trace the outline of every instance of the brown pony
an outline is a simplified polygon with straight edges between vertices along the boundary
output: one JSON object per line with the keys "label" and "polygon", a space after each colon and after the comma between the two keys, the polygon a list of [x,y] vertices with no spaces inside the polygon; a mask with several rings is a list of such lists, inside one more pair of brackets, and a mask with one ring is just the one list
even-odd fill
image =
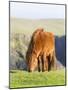
{"label": "brown pony", "polygon": [[33,34],[29,45],[26,55],[26,58],[28,67],[28,71],[34,71],[37,66],[38,66],[38,71],[41,71],[41,67],[42,67],[42,71],[48,70],[47,71],[51,69],[52,65],[54,68],[55,64],[55,57],[56,59],[55,54],[55,42],[54,35],[52,33],[44,31],[43,28],[39,28],[41,29],[37,29]]}

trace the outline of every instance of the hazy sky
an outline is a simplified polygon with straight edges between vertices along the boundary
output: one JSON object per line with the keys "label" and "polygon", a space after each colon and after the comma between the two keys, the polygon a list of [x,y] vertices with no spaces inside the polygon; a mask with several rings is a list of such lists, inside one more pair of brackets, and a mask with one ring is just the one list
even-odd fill
{"label": "hazy sky", "polygon": [[53,18],[65,18],[65,6],[63,5],[58,5],[44,4],[39,4],[25,3],[21,3],[11,2],[10,5],[10,15],[11,17],[22,18],[35,19],[40,19]]}

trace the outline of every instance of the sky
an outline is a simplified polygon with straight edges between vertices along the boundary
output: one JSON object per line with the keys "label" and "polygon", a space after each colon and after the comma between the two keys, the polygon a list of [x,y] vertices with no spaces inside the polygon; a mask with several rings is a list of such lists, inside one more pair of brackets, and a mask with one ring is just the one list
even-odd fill
{"label": "sky", "polygon": [[65,17],[65,6],[63,5],[59,5],[45,4],[38,4],[32,3],[34,4],[30,3],[22,3],[10,2],[10,15],[11,17],[20,18],[33,19],[43,19],[50,18],[54,18],[58,19],[59,18],[64,19]]}

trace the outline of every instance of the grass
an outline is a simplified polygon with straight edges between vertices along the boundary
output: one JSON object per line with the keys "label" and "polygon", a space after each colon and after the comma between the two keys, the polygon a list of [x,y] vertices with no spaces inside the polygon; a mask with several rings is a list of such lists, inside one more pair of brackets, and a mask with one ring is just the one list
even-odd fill
{"label": "grass", "polygon": [[65,70],[63,69],[64,70],[59,70],[47,72],[36,72],[38,71],[30,73],[26,71],[14,70],[10,71],[10,88],[20,88],[23,87],[21,88],[26,87],[34,87],[39,86],[37,87],[42,86],[46,86],[59,85],[65,85]]}
{"label": "grass", "polygon": [[[10,88],[18,88],[23,87],[21,88],[26,87],[34,87],[39,86],[37,87],[42,86],[50,86],[61,85],[65,85],[65,70],[63,69],[64,70],[59,70],[47,72],[36,72],[38,71],[31,73],[26,72],[28,71],[18,70],[11,70],[10,73]],[[65,35],[64,26],[64,20],[62,19],[56,19],[58,20],[54,19],[50,19],[52,20],[48,19],[35,20],[25,19],[21,19],[11,18],[10,23],[11,21],[10,28],[10,32],[14,34],[15,33],[23,33],[27,35],[30,35],[31,33],[31,36],[34,31],[35,30],[39,27],[43,27],[46,31],[52,32],[56,35],[58,36],[62,36]]]}

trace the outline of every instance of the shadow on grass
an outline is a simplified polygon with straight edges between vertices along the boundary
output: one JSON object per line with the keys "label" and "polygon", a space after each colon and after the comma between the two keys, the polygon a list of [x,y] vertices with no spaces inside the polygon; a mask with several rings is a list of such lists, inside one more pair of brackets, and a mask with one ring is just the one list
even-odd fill
{"label": "shadow on grass", "polygon": [[11,73],[16,73],[16,71],[8,71]]}

